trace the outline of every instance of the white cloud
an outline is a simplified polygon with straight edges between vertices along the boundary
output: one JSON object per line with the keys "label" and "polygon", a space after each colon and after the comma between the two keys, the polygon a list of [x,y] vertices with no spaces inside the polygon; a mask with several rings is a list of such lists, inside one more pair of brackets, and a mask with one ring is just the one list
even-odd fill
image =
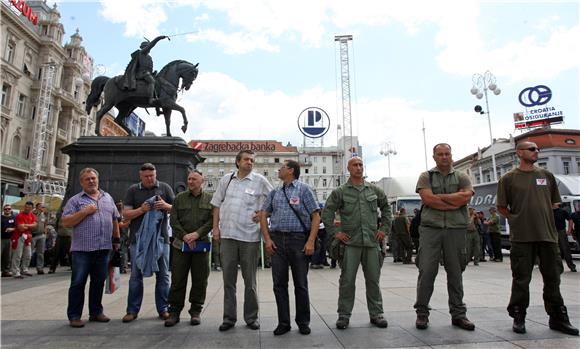
{"label": "white cloud", "polygon": [[155,0],[125,0],[121,1],[115,0],[101,0],[102,9],[99,13],[113,23],[125,23],[125,36],[147,37],[150,40],[159,34],[159,25],[167,20],[166,14],[163,8],[163,3]]}
{"label": "white cloud", "polygon": [[242,32],[237,32],[228,34],[222,31],[213,29],[208,29],[206,30],[201,30],[194,34],[187,35],[187,40],[191,42],[206,41],[215,43],[219,46],[223,47],[225,53],[232,54],[243,54],[258,50],[263,50],[269,52],[278,52],[280,48],[276,45],[269,44],[268,36],[263,33],[258,33],[250,32],[246,33]]}
{"label": "white cloud", "polygon": [[[294,145],[302,145],[302,139],[297,131],[296,121],[299,113],[315,101],[316,105],[331,113],[331,128],[324,140],[325,145],[336,145],[336,118],[331,111],[335,110],[335,92],[315,87],[296,95],[289,95],[280,91],[268,92],[248,89],[244,84],[222,73],[201,73],[190,89],[177,102],[187,110],[189,125],[187,133],[183,134],[180,129],[182,122],[179,113],[173,112],[171,129],[173,135],[187,139],[249,139],[276,140],[284,143],[290,142]],[[453,146],[455,159],[459,159],[477,150],[477,145],[483,147],[489,144],[487,120],[472,113],[458,110],[429,111],[419,108],[413,101],[391,98],[359,101],[357,108],[360,116],[356,133],[363,148],[367,174],[374,181],[388,175],[387,159],[379,154],[385,141],[391,141],[396,147],[397,155],[391,157],[391,175],[396,176],[415,176],[425,169],[422,122],[425,122],[429,168],[433,166],[430,149],[438,142],[447,142]],[[139,114],[147,123],[147,129],[159,135],[165,133],[164,118],[146,114],[140,109]],[[508,123],[500,120],[493,125],[499,129],[512,129]],[[466,148],[464,144],[475,145]]]}

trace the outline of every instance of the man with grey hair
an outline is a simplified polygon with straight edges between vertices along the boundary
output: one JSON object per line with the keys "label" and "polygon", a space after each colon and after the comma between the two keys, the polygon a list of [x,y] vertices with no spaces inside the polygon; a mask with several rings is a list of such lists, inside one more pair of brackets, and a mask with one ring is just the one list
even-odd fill
{"label": "man with grey hair", "polygon": [[84,168],[79,174],[82,191],[69,199],[64,206],[62,216],[62,224],[68,228],[73,228],[71,252],[72,252],[72,267],[71,282],[68,294],[68,301],[67,314],[71,327],[77,328],[84,327],[84,323],[81,319],[84,304],[86,280],[90,275],[89,298],[89,321],[98,322],[110,322],[109,318],[103,313],[102,298],[108,267],[109,255],[112,247],[117,250],[120,244],[120,236],[117,218],[119,214],[112,196],[99,188],[99,174],[94,168]]}
{"label": "man with grey hair", "polygon": [[515,333],[526,333],[525,319],[530,297],[529,288],[535,261],[539,260],[539,269],[544,282],[543,295],[545,309],[549,316],[549,327],[554,330],[573,335],[579,335],[579,330],[570,324],[567,310],[560,292],[560,274],[564,272],[558,244],[558,234],[555,227],[552,207],[562,201],[554,175],[547,170],[534,166],[540,150],[534,142],[525,141],[516,145],[516,153],[520,160],[518,167],[505,174],[498,182],[497,197],[497,205],[499,212],[509,221],[511,246],[510,257],[512,276],[512,284],[510,300],[507,309],[510,316],[514,319],[512,328]]}

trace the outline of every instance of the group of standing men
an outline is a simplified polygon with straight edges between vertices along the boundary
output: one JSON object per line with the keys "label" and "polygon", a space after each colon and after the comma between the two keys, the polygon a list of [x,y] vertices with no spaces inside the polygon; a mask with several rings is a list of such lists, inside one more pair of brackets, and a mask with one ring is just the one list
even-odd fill
{"label": "group of standing men", "polygon": [[[188,190],[174,197],[170,187],[156,180],[153,164],[143,164],[140,173],[141,182],[131,187],[126,195],[123,213],[131,222],[131,249],[132,267],[127,310],[123,323],[137,319],[143,295],[143,275],[157,274],[156,301],[158,313],[168,327],[178,323],[184,304],[188,273],[192,276],[190,325],[199,325],[209,271],[208,251],[195,248],[209,242],[208,232],[221,244],[220,254],[223,271],[224,295],[223,321],[218,330],[226,331],[234,327],[237,320],[236,284],[239,265],[244,282],[243,316],[247,327],[253,330],[259,329],[256,273],[261,233],[272,264],[273,285],[278,311],[278,324],[273,334],[282,335],[291,330],[288,290],[289,271],[294,282],[296,305],[295,321],[301,334],[310,334],[310,307],[307,278],[309,258],[313,253],[321,219],[328,231],[341,245],[337,329],[347,329],[354,304],[356,274],[361,264],[365,278],[367,305],[371,324],[384,329],[389,324],[384,317],[379,280],[383,261],[382,242],[391,229],[390,206],[384,192],[364,179],[363,159],[355,157],[348,161],[349,180],[331,193],[321,214],[311,188],[299,180],[301,166],[293,160],[285,160],[278,173],[283,185],[275,189],[263,176],[252,171],[255,158],[254,152],[243,150],[236,157],[237,170],[221,179],[214,194],[203,192],[203,175],[195,170],[188,175]],[[524,334],[526,309],[529,304],[529,284],[536,255],[544,281],[544,298],[552,329],[577,335],[579,331],[571,325],[559,289],[562,266],[551,209],[560,199],[553,174],[533,166],[539,149],[532,143],[524,142],[516,146],[521,165],[501,178],[498,190],[498,206],[501,214],[508,218],[512,231],[511,267],[513,276],[512,291],[508,312],[514,318],[513,331]],[[470,221],[467,204],[474,193],[469,178],[452,167],[451,146],[442,142],[434,147],[433,154],[436,166],[419,177],[416,189],[422,199],[419,249],[416,263],[419,270],[415,307],[417,315],[416,328],[427,329],[429,322],[429,304],[441,259],[447,273],[447,284],[452,325],[467,330],[474,330],[475,326],[467,317],[463,296],[462,273],[465,269],[466,233]],[[93,259],[104,261],[111,246],[118,249],[119,235],[117,222],[120,216],[109,195],[98,189],[98,175],[95,169],[84,169],[80,174],[83,191],[69,200],[62,215],[65,225],[74,227],[73,265],[79,260],[88,267],[74,268],[69,295],[69,320],[74,328],[84,324],[80,319],[83,297],[79,291],[91,274],[91,287],[89,305],[89,321],[107,322],[100,303],[107,262],[89,263]],[[170,224],[173,230],[171,287],[167,293],[169,240],[164,229],[167,212],[171,212]],[[159,231],[158,240],[142,246],[148,225]],[[90,223],[96,219],[108,223],[97,225]],[[148,214],[160,210],[158,216]]]}

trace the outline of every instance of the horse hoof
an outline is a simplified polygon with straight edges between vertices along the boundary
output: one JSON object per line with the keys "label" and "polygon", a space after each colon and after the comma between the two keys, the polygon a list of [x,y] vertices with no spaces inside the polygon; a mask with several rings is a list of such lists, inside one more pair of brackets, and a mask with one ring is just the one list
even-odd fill
{"label": "horse hoof", "polygon": [[184,133],[186,132],[187,128],[187,124],[184,124],[181,128]]}

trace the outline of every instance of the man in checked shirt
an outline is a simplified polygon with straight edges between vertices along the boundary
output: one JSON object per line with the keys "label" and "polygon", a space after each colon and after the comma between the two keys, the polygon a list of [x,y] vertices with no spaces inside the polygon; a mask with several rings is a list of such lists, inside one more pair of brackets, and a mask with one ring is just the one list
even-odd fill
{"label": "man in checked shirt", "polygon": [[[310,308],[307,276],[308,272],[309,256],[313,256],[315,249],[315,243],[320,222],[319,207],[311,188],[305,183],[298,181],[300,174],[300,167],[297,161],[291,160],[285,160],[277,176],[283,181],[282,186],[270,192],[263,205],[260,225],[264,240],[267,253],[272,256],[271,262],[273,283],[278,313],[278,326],[274,331],[274,335],[281,335],[290,331],[290,312],[288,291],[289,267],[291,268],[295,292],[296,314],[296,322],[299,328],[299,332],[304,335],[310,334]],[[270,230],[268,227],[267,216],[270,216]]]}

